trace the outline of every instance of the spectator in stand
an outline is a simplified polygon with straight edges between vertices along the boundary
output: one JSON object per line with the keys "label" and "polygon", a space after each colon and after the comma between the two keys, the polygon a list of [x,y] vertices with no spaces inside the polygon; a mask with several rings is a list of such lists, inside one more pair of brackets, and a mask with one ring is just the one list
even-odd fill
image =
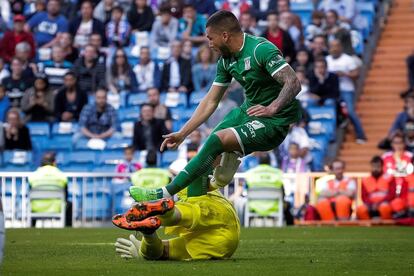
{"label": "spectator in stand", "polygon": [[31,79],[24,78],[23,71],[23,65],[20,59],[16,58],[12,58],[10,67],[11,69],[11,76],[4,78],[2,83],[6,89],[6,94],[10,100],[11,106],[19,108],[21,99],[27,90],[33,86],[33,80]]}
{"label": "spectator in stand", "polygon": [[65,54],[61,46],[55,45],[52,49],[52,59],[39,64],[40,72],[44,73],[47,76],[51,91],[58,88],[63,85],[63,79],[65,75],[73,65],[71,62],[65,60]]}
{"label": "spectator in stand", "polygon": [[3,58],[0,57],[0,84],[2,83],[5,78],[10,76],[10,73],[8,69],[6,68]]}
{"label": "spectator in stand", "polygon": [[326,57],[328,67],[328,71],[334,73],[339,77],[340,97],[346,104],[348,112],[348,116],[353,124],[356,134],[356,141],[358,144],[362,144],[366,143],[366,136],[359,118],[355,110],[355,86],[354,82],[359,76],[359,68],[354,59],[350,56],[344,53],[340,41],[335,39],[330,42],[330,55]]}
{"label": "spectator in stand", "polygon": [[350,26],[346,23],[339,21],[338,15],[335,10],[331,10],[326,13],[325,33],[327,36],[329,42],[334,39],[338,39],[343,47],[346,54],[350,55],[354,54],[351,38],[350,30]]}
{"label": "spectator in stand", "polygon": [[153,25],[151,32],[151,46],[156,48],[161,47],[170,47],[173,41],[176,39],[178,30],[178,20],[172,16],[171,7],[167,4],[162,4],[159,11],[160,15],[156,19]]}
{"label": "spectator in stand", "polygon": [[0,0],[0,19],[4,20],[4,22],[10,22],[12,14],[11,9],[10,2],[12,1],[6,1],[2,0],[1,2]]}
{"label": "spectator in stand", "polygon": [[26,19],[26,20],[30,20],[31,17],[40,12],[45,12],[47,9],[46,0],[35,0],[34,3],[34,10],[30,10],[30,13],[25,15]]}
{"label": "spectator in stand", "polygon": [[49,89],[49,85],[48,80],[46,76],[37,76],[34,82],[34,87],[28,89],[22,99],[21,105],[22,111],[26,114],[25,119],[26,122],[52,122],[54,119],[53,114],[54,108],[53,110],[54,97],[53,92]]}
{"label": "spectator in stand", "polygon": [[129,92],[137,90],[137,81],[134,73],[129,63],[125,52],[122,48],[118,48],[114,53],[111,65],[110,70],[107,71],[107,75],[108,85],[110,91],[117,94],[121,92],[125,91]]}
{"label": "spectator in stand", "polygon": [[288,0],[278,0],[277,3],[277,11],[279,14],[280,15],[285,12],[290,12],[292,17],[293,17],[293,25],[294,25],[299,29],[297,30],[302,30],[304,29],[301,18],[299,15],[292,13],[290,6],[290,1]]}
{"label": "spectator in stand", "polygon": [[164,120],[166,128],[170,131],[172,130],[172,118],[171,113],[168,107],[160,102],[160,93],[158,89],[156,88],[148,88],[147,93],[148,103],[153,106],[154,110],[154,118]]}
{"label": "spectator in stand", "polygon": [[6,150],[23,150],[28,151],[32,149],[32,145],[30,137],[30,132],[26,125],[22,122],[20,117],[20,113],[18,109],[12,108],[7,113],[7,121],[3,128],[4,134],[3,132],[5,145],[4,148]]}
{"label": "spectator in stand", "polygon": [[313,40],[310,46],[311,54],[310,58],[312,62],[321,56],[325,57],[326,56],[329,54],[327,45],[326,38],[324,35],[316,35]]}
{"label": "spectator in stand", "polygon": [[310,171],[308,166],[306,162],[301,156],[301,151],[299,145],[295,143],[289,143],[288,155],[283,157],[281,168],[284,173],[295,173],[308,172]]}
{"label": "spectator in stand", "polygon": [[180,19],[183,15],[183,0],[170,0],[169,3],[171,6],[171,10],[172,14],[175,18]]}
{"label": "spectator in stand", "polygon": [[319,104],[322,105],[328,100],[335,105],[335,103],[339,100],[340,96],[339,85],[339,81],[338,76],[334,73],[328,72],[327,68],[327,64],[326,60],[322,57],[321,57],[314,62],[314,68],[313,72],[309,76],[309,85],[311,96],[314,100],[318,101]]}
{"label": "spectator in stand", "polygon": [[141,47],[140,52],[140,59],[139,57],[140,62],[134,66],[133,71],[135,75],[136,80],[138,84],[138,91],[145,91],[150,88],[159,86],[159,79],[160,71],[158,67],[157,63],[151,60],[149,47]]}
{"label": "spectator in stand", "polygon": [[413,153],[414,153],[414,122],[412,119],[405,124],[404,133],[404,140],[406,147],[407,150]]}
{"label": "spectator in stand", "polygon": [[389,131],[389,138],[390,138],[398,131],[403,131],[405,128],[406,123],[409,121],[414,121],[414,94],[409,94],[411,95],[407,95],[404,99],[404,111],[400,112],[397,116],[393,123],[390,130]]}
{"label": "spectator in stand", "polygon": [[364,204],[357,206],[357,218],[361,220],[367,220],[374,217],[380,216],[381,219],[392,219],[392,202],[395,197],[396,186],[394,177],[383,173],[383,160],[378,156],[374,156],[371,160],[371,176],[367,177],[362,180],[362,200]]}
{"label": "spectator in stand", "polygon": [[38,72],[37,65],[33,62],[30,59],[31,50],[31,46],[26,42],[21,42],[16,45],[15,52],[15,57],[21,60],[23,65],[23,74],[24,78],[33,79],[36,73],[37,74]]}
{"label": "spectator in stand", "polygon": [[192,2],[196,10],[196,12],[200,14],[205,16],[206,18],[216,12],[215,1],[213,0],[193,0]]}
{"label": "spectator in stand", "polygon": [[251,5],[250,10],[255,16],[259,21],[266,21],[268,11],[277,10],[277,1],[275,0],[253,0],[252,3],[252,7]]}
{"label": "spectator in stand", "polygon": [[382,157],[384,164],[383,171],[387,174],[396,177],[397,185],[401,183],[401,178],[413,172],[413,168],[412,161],[414,155],[410,152],[405,150],[404,136],[399,132],[394,134],[391,140],[391,144],[392,150],[383,154]]}
{"label": "spectator in stand", "polygon": [[406,60],[408,75],[408,80],[409,86],[408,90],[402,93],[401,95],[404,96],[409,94],[409,93],[413,94],[414,90],[414,49],[413,52],[410,56],[408,56]]}
{"label": "spectator in stand", "polygon": [[56,45],[61,47],[63,52],[64,52],[65,60],[70,62],[73,64],[79,56],[79,50],[75,47],[73,45],[73,38],[71,34],[67,32],[61,34],[60,35],[57,41]]}
{"label": "spectator in stand", "polygon": [[97,90],[98,87],[106,87],[105,72],[105,65],[99,62],[98,61],[98,53],[96,48],[92,45],[87,45],[84,50],[83,57],[79,57],[75,63],[72,70],[76,74],[79,85],[79,88],[83,93],[90,94]]}
{"label": "spectator in stand", "polygon": [[122,47],[127,46],[129,42],[129,38],[131,30],[131,27],[127,20],[126,21],[123,17],[124,12],[122,7],[118,6],[115,6],[112,11],[111,21],[106,25],[106,36],[108,40],[108,46]]}
{"label": "spectator in stand", "polygon": [[232,12],[238,19],[242,13],[250,10],[250,6],[248,2],[249,1],[243,0],[240,1],[236,0],[226,0],[225,2],[224,0],[221,8],[222,10],[226,10]]}
{"label": "spectator in stand", "polygon": [[253,35],[258,36],[260,36],[260,30],[256,28],[256,19],[250,11],[248,12],[243,12],[240,16],[239,21],[243,32]]}
{"label": "spectator in stand", "polygon": [[291,12],[286,11],[281,13],[280,14],[280,27],[289,33],[294,43],[296,51],[297,50],[304,46],[304,39],[303,30],[294,24],[294,14]]}
{"label": "spectator in stand", "polygon": [[296,58],[292,65],[292,68],[296,69],[295,70],[300,67],[302,67],[305,71],[306,75],[310,74],[312,72],[313,66],[313,65],[310,59],[310,55],[306,48],[300,48],[297,52],[296,54]]}
{"label": "spectator in stand", "polygon": [[25,0],[9,0],[11,9],[11,12],[14,14],[23,14],[24,10]]}
{"label": "spectator in stand", "polygon": [[307,77],[305,68],[302,66],[300,66],[295,68],[296,75],[301,84],[301,90],[297,96],[296,95],[296,99],[300,101],[303,108],[307,108],[308,105],[312,95],[309,92],[309,81]]}
{"label": "spectator in stand", "polygon": [[114,7],[117,7],[118,1],[112,0],[101,0],[97,6],[96,4],[96,6],[93,13],[94,18],[98,19],[106,25],[108,24],[111,19],[112,13]]}
{"label": "spectator in stand", "polygon": [[89,40],[89,44],[93,46],[97,49],[98,58],[98,62],[103,64],[106,65],[107,65],[107,59],[108,53],[107,48],[103,46],[103,40],[101,34],[97,33],[92,33]]}
{"label": "spectator in stand", "polygon": [[141,107],[141,112],[140,120],[134,124],[133,145],[135,149],[142,150],[155,150],[159,151],[163,138],[162,136],[169,133],[168,129],[166,128],[165,121],[154,117],[154,107],[150,104],[143,104]]}
{"label": "spectator in stand", "polygon": [[344,176],[345,164],[342,160],[336,160],[332,162],[331,168],[336,178],[322,183],[316,187],[318,195],[318,201],[316,207],[320,216],[322,221],[345,220],[349,220],[352,212],[351,206],[356,193],[357,186],[355,180]]}
{"label": "spectator in stand", "polygon": [[[193,43],[189,40],[185,40],[183,43],[181,57],[188,60],[193,64],[194,60],[193,55]],[[196,47],[195,49],[197,49]]]}
{"label": "spectator in stand", "polygon": [[107,92],[104,88],[99,88],[95,94],[95,103],[89,104],[84,107],[81,112],[79,121],[79,125],[81,132],[86,138],[93,139],[107,139],[111,137],[115,132],[117,125],[117,117],[116,110],[112,106],[107,103]]}
{"label": "spectator in stand", "polygon": [[36,14],[27,22],[27,26],[26,30],[28,33],[30,28],[34,34],[36,43],[38,47],[46,48],[50,47],[58,40],[59,34],[68,31],[68,24],[67,20],[64,16],[60,14],[60,0],[49,0],[47,4],[47,12],[40,12]]}
{"label": "spectator in stand", "polygon": [[192,83],[192,70],[191,61],[182,57],[181,58],[182,48],[182,44],[179,40],[172,43],[171,56],[166,62],[163,67],[161,76],[160,91],[177,92],[184,92],[186,93],[192,91],[193,84]]}
{"label": "spectator in stand", "polygon": [[353,24],[357,14],[356,4],[355,0],[324,0],[319,3],[319,7],[318,9],[325,12],[325,13],[329,11],[330,10],[332,10],[336,11],[339,16],[339,20],[343,22],[345,22],[351,25]]}
{"label": "spectator in stand", "polygon": [[296,54],[294,43],[289,33],[285,31],[279,27],[279,15],[275,12],[272,11],[268,13],[267,18],[268,27],[262,35],[263,36],[279,48],[288,63],[294,62]]}
{"label": "spectator in stand", "polygon": [[4,86],[0,84],[0,124],[5,121],[6,113],[8,110],[10,106],[10,102],[9,98],[6,95],[6,90]]}
{"label": "spectator in stand", "polygon": [[405,215],[405,210],[401,210],[400,211],[401,207],[405,207],[408,214],[407,214],[409,218],[414,218],[414,172],[406,177],[405,185],[402,186],[399,195],[399,197],[395,199],[394,200],[392,205],[394,213],[394,218],[399,218]]}
{"label": "spectator in stand", "polygon": [[94,33],[100,34],[103,41],[103,45],[106,45],[105,31],[105,27],[103,23],[97,19],[93,17],[93,2],[89,0],[84,0],[81,5],[80,16],[76,18],[70,22],[69,31],[74,38],[74,46],[78,48],[83,49],[89,42],[90,36]]}
{"label": "spectator in stand", "polygon": [[134,162],[134,157],[135,151],[134,147],[130,146],[129,146],[124,149],[124,160],[123,162],[118,164],[115,169],[117,173],[133,173],[142,169],[142,165],[138,162]]}
{"label": "spectator in stand", "polygon": [[311,44],[315,36],[324,34],[324,25],[325,13],[320,11],[313,11],[310,24],[308,24],[305,28],[305,45],[309,47]]}
{"label": "spectator in stand", "polygon": [[205,31],[206,18],[202,15],[197,13],[194,6],[191,4],[185,4],[183,10],[183,17],[179,19],[178,37],[183,40],[190,40],[195,46],[199,46],[201,44],[206,42]]}
{"label": "spectator in stand", "polygon": [[148,5],[146,0],[134,0],[130,9],[127,15],[127,18],[130,25],[131,25],[132,31],[144,32],[150,32],[155,18],[151,7]]}
{"label": "spectator in stand", "polygon": [[213,82],[215,78],[216,72],[216,65],[212,49],[207,46],[209,45],[204,45],[199,48],[197,55],[197,63],[193,66],[192,71],[192,77],[195,91],[200,92],[207,93]]}
{"label": "spectator in stand", "polygon": [[87,104],[88,100],[87,94],[79,90],[77,82],[76,74],[70,71],[65,74],[62,88],[58,89],[54,100],[54,111],[56,119],[60,122],[78,122],[80,114],[84,106]]}
{"label": "spectator in stand", "polygon": [[7,63],[11,61],[15,54],[15,49],[17,44],[21,42],[26,42],[30,45],[31,49],[29,59],[33,59],[35,55],[35,44],[33,36],[31,33],[24,31],[25,17],[22,15],[15,15],[13,19],[13,30],[6,32],[3,37],[0,44],[0,50],[3,58]]}

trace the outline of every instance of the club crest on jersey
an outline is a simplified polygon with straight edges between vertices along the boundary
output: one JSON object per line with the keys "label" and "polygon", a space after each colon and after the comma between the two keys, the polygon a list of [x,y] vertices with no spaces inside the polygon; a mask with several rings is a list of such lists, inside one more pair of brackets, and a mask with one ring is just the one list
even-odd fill
{"label": "club crest on jersey", "polygon": [[246,57],[245,59],[244,57],[245,71],[246,71],[251,69],[251,65],[250,61],[251,57]]}

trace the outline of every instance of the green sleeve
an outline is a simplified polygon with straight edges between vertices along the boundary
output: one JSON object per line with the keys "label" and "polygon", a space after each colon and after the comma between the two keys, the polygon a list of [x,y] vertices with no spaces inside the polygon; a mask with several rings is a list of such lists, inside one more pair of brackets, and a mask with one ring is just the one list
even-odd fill
{"label": "green sleeve", "polygon": [[263,42],[256,47],[254,54],[257,63],[261,66],[265,68],[268,73],[272,76],[286,66],[288,66],[288,64],[285,60],[280,51],[276,46],[269,42]]}
{"label": "green sleeve", "polygon": [[225,70],[224,59],[222,58],[220,58],[217,63],[217,68],[215,80],[214,79],[213,85],[226,87],[230,85],[232,78],[232,77],[226,69]]}

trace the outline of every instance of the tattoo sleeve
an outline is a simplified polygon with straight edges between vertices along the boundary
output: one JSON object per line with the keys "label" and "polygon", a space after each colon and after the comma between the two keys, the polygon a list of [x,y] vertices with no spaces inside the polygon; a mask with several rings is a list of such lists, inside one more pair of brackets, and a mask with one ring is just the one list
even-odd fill
{"label": "tattoo sleeve", "polygon": [[273,75],[273,78],[281,84],[283,85],[282,89],[279,94],[279,95],[272,104],[276,107],[277,111],[283,108],[287,104],[291,102],[297,95],[301,89],[301,85],[295,74],[294,70],[288,65],[283,68],[278,72]]}

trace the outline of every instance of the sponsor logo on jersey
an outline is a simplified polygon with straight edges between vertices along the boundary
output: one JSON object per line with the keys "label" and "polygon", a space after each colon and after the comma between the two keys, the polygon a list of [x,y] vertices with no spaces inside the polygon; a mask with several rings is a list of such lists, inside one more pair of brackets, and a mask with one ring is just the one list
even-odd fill
{"label": "sponsor logo on jersey", "polygon": [[[262,123],[256,120],[255,121],[249,122],[244,125],[248,128],[248,129],[250,133],[252,138],[256,137],[256,130],[266,127]],[[242,131],[244,134],[243,130]],[[247,135],[246,136],[247,138]]]}
{"label": "sponsor logo on jersey", "polygon": [[250,61],[251,57],[246,57],[245,59],[244,57],[245,71],[252,69],[251,68],[251,63]]}
{"label": "sponsor logo on jersey", "polygon": [[271,60],[268,64],[269,67],[271,67],[275,66],[282,57],[281,55],[277,55],[276,58]]}

